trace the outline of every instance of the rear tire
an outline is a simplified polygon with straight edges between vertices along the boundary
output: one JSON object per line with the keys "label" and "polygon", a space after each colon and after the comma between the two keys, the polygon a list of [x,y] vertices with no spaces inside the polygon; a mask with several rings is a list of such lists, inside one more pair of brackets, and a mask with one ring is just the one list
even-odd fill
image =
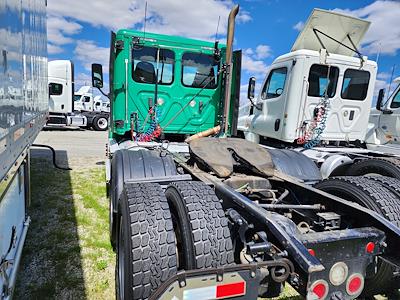
{"label": "rear tire", "polygon": [[92,126],[95,131],[106,131],[108,128],[108,118],[106,117],[107,116],[102,115],[94,117],[93,121]]}
{"label": "rear tire", "polygon": [[172,158],[170,155],[164,156],[160,156],[154,151],[143,150],[133,151],[127,150],[119,150],[114,153],[111,163],[111,177],[109,187],[110,200],[109,209],[109,225],[110,239],[113,249],[115,250],[117,246],[116,241],[118,233],[117,223],[119,201],[122,194],[125,181],[132,179],[138,179],[156,177],[165,177],[177,175],[176,167]]}
{"label": "rear tire", "polygon": [[395,158],[372,158],[368,159],[365,159],[357,162],[350,166],[347,171],[347,175],[352,176],[359,176],[377,174],[381,175],[395,178],[400,179],[400,160]]}
{"label": "rear tire", "polygon": [[[397,195],[377,181],[367,177],[359,177],[345,176],[343,177],[334,177],[323,181],[315,185],[316,188],[347,200],[355,202],[380,214],[400,228],[400,204]],[[394,269],[391,265],[383,261],[378,263],[378,269],[376,274],[370,278],[366,278],[365,287],[362,296],[370,296],[384,292],[392,291],[394,287],[392,282]]]}
{"label": "rear tire", "polygon": [[120,202],[119,210],[120,214],[119,235],[117,246],[116,283],[116,291],[117,299],[146,299],[165,281],[176,274],[177,270],[176,242],[169,208],[167,200],[160,185],[151,183],[136,183],[134,184],[126,184]]}
{"label": "rear tire", "polygon": [[234,262],[233,246],[227,219],[219,199],[211,188],[202,182],[175,182],[168,186],[165,192],[166,197],[170,206],[173,219],[175,219],[175,231],[181,236],[177,236],[179,257],[179,269],[187,269],[185,270],[226,266]]}

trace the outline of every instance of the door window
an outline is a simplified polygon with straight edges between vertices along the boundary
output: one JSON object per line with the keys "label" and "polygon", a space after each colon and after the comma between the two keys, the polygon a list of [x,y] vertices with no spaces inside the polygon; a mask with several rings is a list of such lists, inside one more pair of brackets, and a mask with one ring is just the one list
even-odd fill
{"label": "door window", "polygon": [[61,95],[62,93],[63,88],[62,84],[54,83],[50,83],[49,86],[50,95],[56,95],[54,96]]}
{"label": "door window", "polygon": [[390,106],[390,108],[399,108],[400,106],[400,89],[399,89],[396,94],[393,98],[392,102]]}
{"label": "door window", "polygon": [[[328,66],[324,65],[315,64],[311,66],[308,79],[309,87],[308,92],[308,96],[315,97],[324,97],[326,92],[329,98],[331,98],[335,96],[337,86],[339,71],[337,67],[330,66],[330,71]],[[328,85],[328,71],[329,73],[329,88]]]}
{"label": "door window", "polygon": [[132,76],[135,82],[143,83],[156,84],[157,68],[158,67],[158,84],[165,85],[172,84],[173,80],[173,76],[175,59],[175,55],[173,51],[165,49],[160,49],[159,54],[159,59],[157,67],[157,56],[158,48],[154,47],[142,47],[138,49],[133,49],[132,53],[133,57],[132,72]]}
{"label": "door window", "polygon": [[282,67],[282,68],[275,69],[271,71],[265,84],[262,91],[261,98],[264,99],[269,99],[278,97],[282,94],[284,90],[287,73],[287,69],[286,67]]}
{"label": "door window", "polygon": [[344,74],[343,84],[341,94],[342,99],[357,100],[365,100],[367,95],[368,88],[370,76],[370,73],[367,71],[358,70],[354,69],[347,69]]}
{"label": "door window", "polygon": [[182,84],[188,87],[213,89],[217,87],[218,83],[218,62],[215,60],[213,55],[209,55],[200,53],[185,53],[182,57]]}
{"label": "door window", "polygon": [[81,97],[81,95],[74,95],[74,100],[75,102],[80,101]]}

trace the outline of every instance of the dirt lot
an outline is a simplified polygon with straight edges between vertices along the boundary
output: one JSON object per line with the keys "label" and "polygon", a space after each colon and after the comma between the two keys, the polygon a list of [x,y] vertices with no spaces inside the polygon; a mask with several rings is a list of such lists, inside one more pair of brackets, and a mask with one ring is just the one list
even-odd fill
{"label": "dirt lot", "polygon": [[[114,288],[114,278],[115,256],[109,243],[108,228],[108,201],[106,197],[104,164],[105,158],[105,145],[107,141],[107,133],[90,131],[65,129],[50,129],[40,133],[35,143],[53,146],[57,150],[57,164],[72,167],[71,171],[58,170],[53,167],[49,150],[36,148],[32,149],[32,202],[29,214],[32,218],[23,255],[16,291],[15,299],[115,299]],[[301,299],[296,292],[288,287],[280,299],[291,300]]]}

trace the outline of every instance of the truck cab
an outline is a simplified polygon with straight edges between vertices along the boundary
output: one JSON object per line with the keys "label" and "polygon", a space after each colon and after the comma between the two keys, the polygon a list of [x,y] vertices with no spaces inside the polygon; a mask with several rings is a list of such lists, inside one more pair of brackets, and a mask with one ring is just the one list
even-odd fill
{"label": "truck cab", "polygon": [[99,98],[94,97],[89,86],[84,86],[74,93],[74,66],[71,60],[56,60],[48,62],[48,67],[49,101],[49,118],[47,125],[73,126],[87,128],[92,128],[97,131],[104,131],[108,129],[109,110],[105,109],[101,109],[102,103],[96,107],[95,101],[99,102]]}
{"label": "truck cab", "polygon": [[[353,54],[358,52],[357,46],[369,26],[369,22],[320,10],[315,10],[293,46],[291,52],[278,57],[272,64],[264,79],[260,93],[248,115],[239,118],[239,128],[249,140],[259,143],[260,137],[278,140],[285,143],[294,143],[302,145],[316,141],[317,143],[364,141],[367,129],[377,70],[377,64],[361,54],[353,58]],[[330,24],[335,21],[340,21],[343,25],[340,29]]]}
{"label": "truck cab", "polygon": [[[223,114],[223,104],[222,100],[224,92],[223,83],[224,79],[221,73],[226,47],[221,44],[179,37],[122,29],[116,33],[112,33],[112,39],[110,53],[110,102],[112,108],[110,121],[111,135],[117,141],[133,134],[133,140],[145,140],[155,137],[159,131],[166,135],[182,141],[186,136],[210,129],[218,125]],[[230,108],[231,114],[228,120],[237,120],[237,114],[239,99],[240,73],[240,64],[241,52],[237,51],[233,55],[232,107]],[[235,130],[235,124],[230,124],[230,131]]]}
{"label": "truck cab", "polygon": [[369,130],[367,134],[366,144],[369,149],[377,150],[394,153],[400,156],[400,82],[400,76],[393,81],[397,86],[393,92],[389,95],[384,103],[384,95],[383,90],[380,91],[376,107],[371,110]]}
{"label": "truck cab", "polygon": [[94,99],[93,95],[91,91],[91,87],[89,86],[82,86],[74,95],[74,109],[77,111],[93,111],[94,109]]}

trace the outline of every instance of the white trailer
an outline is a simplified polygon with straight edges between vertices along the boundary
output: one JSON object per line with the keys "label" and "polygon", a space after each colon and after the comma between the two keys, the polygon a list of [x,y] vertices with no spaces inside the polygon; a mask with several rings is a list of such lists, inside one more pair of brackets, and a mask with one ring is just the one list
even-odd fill
{"label": "white trailer", "polygon": [[11,299],[13,294],[17,272],[25,239],[30,221],[28,207],[30,202],[29,149],[37,135],[46,122],[48,108],[47,61],[46,4],[46,0],[1,0],[0,5],[0,299]]}
{"label": "white trailer", "polygon": [[93,94],[89,92],[90,87],[83,87],[76,93],[74,93],[74,66],[71,60],[55,60],[48,63],[48,79],[50,99],[49,102],[49,112],[50,116],[47,124],[52,125],[75,126],[88,128],[93,127],[93,129],[102,131],[107,130],[108,126],[109,112],[96,109]]}
{"label": "white trailer", "polygon": [[319,165],[323,178],[335,175],[362,175],[374,173],[400,178],[400,162],[392,154],[367,148],[367,135],[373,127],[369,122],[369,118],[377,71],[377,64],[361,54],[357,48],[370,25],[367,21],[329,11],[315,9],[299,35],[290,52],[277,58],[272,64],[265,78],[258,98],[253,100],[255,79],[251,78],[249,84],[249,104],[241,108],[241,115],[238,121],[238,132],[248,140],[262,144],[268,147],[290,147],[302,152],[314,160]]}

